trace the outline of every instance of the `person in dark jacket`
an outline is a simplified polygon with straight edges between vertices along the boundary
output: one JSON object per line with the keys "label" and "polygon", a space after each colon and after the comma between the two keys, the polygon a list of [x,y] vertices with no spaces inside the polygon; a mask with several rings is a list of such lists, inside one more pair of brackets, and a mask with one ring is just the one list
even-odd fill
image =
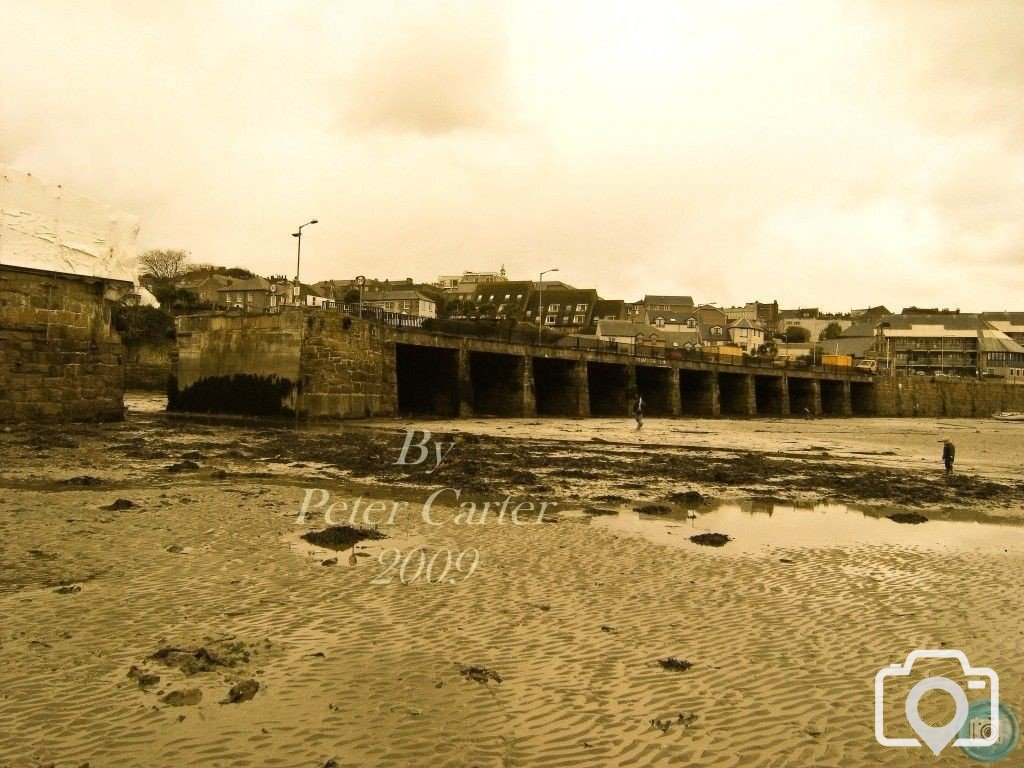
{"label": "person in dark jacket", "polygon": [[948,476],[952,473],[955,456],[955,446],[950,438],[946,437],[943,442],[943,448],[942,457],[945,467],[945,471]]}
{"label": "person in dark jacket", "polygon": [[637,430],[643,427],[643,411],[645,406],[645,402],[638,391],[634,396],[633,411],[637,424]]}

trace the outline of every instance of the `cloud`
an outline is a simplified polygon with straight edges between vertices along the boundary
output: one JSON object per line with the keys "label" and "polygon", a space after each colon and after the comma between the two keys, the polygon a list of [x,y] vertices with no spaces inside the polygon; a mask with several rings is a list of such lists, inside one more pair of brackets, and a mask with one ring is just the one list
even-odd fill
{"label": "cloud", "polygon": [[473,3],[433,5],[430,11],[420,9],[414,16],[390,18],[371,32],[356,60],[338,85],[343,100],[342,123],[355,131],[411,132],[430,136],[454,132],[496,129],[507,121],[510,104],[505,68],[506,45],[503,27],[497,14]]}
{"label": "cloud", "polygon": [[754,299],[840,308],[881,303],[1011,307],[1019,302],[1018,268],[1024,255],[1024,159],[1020,65],[1024,27],[1016,0],[986,4],[799,0],[771,3],[514,1],[416,3],[352,0],[250,3],[222,0],[174,6],[57,0],[11,0],[0,33],[0,160],[141,216],[141,247],[184,247],[200,261],[246,265],[264,274],[293,272],[295,226],[314,217],[321,221],[303,237],[303,279],[372,275],[434,279],[438,274],[506,265],[515,277],[558,266],[560,279],[633,300],[647,292],[681,293],[725,304]]}

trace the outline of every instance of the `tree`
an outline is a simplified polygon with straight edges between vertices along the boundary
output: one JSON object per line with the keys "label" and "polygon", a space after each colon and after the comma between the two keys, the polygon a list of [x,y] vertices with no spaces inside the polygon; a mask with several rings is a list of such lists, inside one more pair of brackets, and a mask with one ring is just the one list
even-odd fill
{"label": "tree", "polygon": [[153,249],[145,252],[139,257],[139,262],[146,274],[150,275],[155,281],[167,284],[171,283],[181,277],[188,270],[189,254],[186,250],[164,249]]}
{"label": "tree", "polygon": [[830,322],[821,332],[819,335],[819,341],[835,339],[839,338],[841,335],[843,330],[841,326],[838,322]]}
{"label": "tree", "polygon": [[786,342],[796,344],[806,343],[810,341],[810,331],[802,326],[789,326],[785,329],[784,336]]}
{"label": "tree", "polygon": [[774,339],[768,339],[756,349],[755,355],[762,360],[774,360],[777,355],[777,347]]}

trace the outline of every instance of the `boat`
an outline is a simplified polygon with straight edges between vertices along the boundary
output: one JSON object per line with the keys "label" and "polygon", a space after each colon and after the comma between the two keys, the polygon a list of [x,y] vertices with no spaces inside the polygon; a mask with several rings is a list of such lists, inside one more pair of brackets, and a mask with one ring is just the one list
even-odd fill
{"label": "boat", "polygon": [[994,413],[992,417],[997,420],[1001,421],[1024,422],[1024,413],[1018,412],[1002,412],[998,413]]}

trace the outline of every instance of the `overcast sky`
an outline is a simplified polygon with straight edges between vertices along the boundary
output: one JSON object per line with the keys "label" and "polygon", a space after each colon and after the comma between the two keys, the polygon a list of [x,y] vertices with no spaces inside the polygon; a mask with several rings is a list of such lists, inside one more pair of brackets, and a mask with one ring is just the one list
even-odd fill
{"label": "overcast sky", "polygon": [[681,293],[727,305],[755,299],[840,310],[875,304],[1024,310],[1024,3],[1019,0],[849,0],[618,2],[552,0],[495,2],[116,2],[109,0],[4,0],[0,39],[0,160],[140,216],[140,248],[186,248],[197,261],[246,266],[263,274],[295,272],[295,226],[317,216],[303,239],[303,281],[365,275],[433,281],[438,274],[506,267],[512,277],[534,278],[541,269],[560,267],[559,279],[628,301],[649,293]]}

